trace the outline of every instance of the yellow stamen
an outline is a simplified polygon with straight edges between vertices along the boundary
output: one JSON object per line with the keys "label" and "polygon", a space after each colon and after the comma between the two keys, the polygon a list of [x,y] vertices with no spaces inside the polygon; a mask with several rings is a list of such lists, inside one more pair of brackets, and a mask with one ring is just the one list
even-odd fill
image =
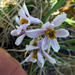
{"label": "yellow stamen", "polygon": [[34,53],[32,57],[33,58],[37,59],[37,52],[39,51],[35,50],[34,49]]}
{"label": "yellow stamen", "polygon": [[49,29],[45,31],[47,37],[51,39],[52,40],[57,37],[55,35],[56,31],[53,29]]}
{"label": "yellow stamen", "polygon": [[28,22],[28,20],[23,18],[21,20],[20,18],[20,23],[23,24],[29,23]]}

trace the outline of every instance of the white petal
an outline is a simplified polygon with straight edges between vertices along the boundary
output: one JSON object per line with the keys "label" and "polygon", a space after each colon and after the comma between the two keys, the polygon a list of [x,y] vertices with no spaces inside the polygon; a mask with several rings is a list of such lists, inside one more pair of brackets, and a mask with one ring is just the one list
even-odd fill
{"label": "white petal", "polygon": [[20,45],[23,40],[25,36],[25,34],[22,35],[16,39],[15,43],[17,46]]}
{"label": "white petal", "polygon": [[45,35],[45,37],[42,41],[42,50],[47,50],[48,48],[48,39]]}
{"label": "white petal", "polygon": [[29,17],[31,24],[36,24],[40,23],[40,19],[32,17]]}
{"label": "white petal", "polygon": [[43,67],[44,65],[44,59],[41,53],[39,52],[37,53],[38,59],[38,65],[39,67]]}
{"label": "white petal", "polygon": [[20,26],[16,26],[17,30],[19,27]]}
{"label": "white petal", "polygon": [[55,52],[58,52],[60,48],[59,43],[58,45],[57,39],[56,39],[51,40],[50,38],[50,43]]}
{"label": "white petal", "polygon": [[53,24],[49,23],[51,22],[46,22],[42,27],[46,29],[51,28],[53,28]]}
{"label": "white petal", "polygon": [[20,27],[18,27],[17,32],[18,36],[20,34],[23,28],[21,25]]}
{"label": "white petal", "polygon": [[23,61],[27,62],[31,62],[35,63],[37,60],[33,58],[32,59],[33,53],[33,52]]}
{"label": "white petal", "polygon": [[56,31],[56,35],[55,33],[56,37],[65,37],[69,36],[69,34],[68,30],[64,29],[59,29],[57,30]]}
{"label": "white petal", "polygon": [[15,30],[12,30],[10,34],[13,36],[17,36],[18,34],[17,33],[17,29],[13,29]]}
{"label": "white petal", "polygon": [[68,16],[64,13],[63,13],[59,15],[52,21],[51,25],[52,23],[54,26],[55,27],[60,25],[65,21],[67,17],[65,16]]}
{"label": "white petal", "polygon": [[30,16],[29,12],[25,3],[23,4],[23,8],[27,16]]}
{"label": "white petal", "polygon": [[22,30],[22,27],[18,27],[18,29],[15,29],[11,31],[11,35],[14,36],[20,35]]}
{"label": "white petal", "polygon": [[46,58],[50,63],[55,64],[56,62],[56,60],[50,56],[44,51],[43,52],[43,53]]}
{"label": "white petal", "polygon": [[29,51],[34,50],[39,48],[37,46],[27,45],[26,44],[26,49],[25,50]]}
{"label": "white petal", "polygon": [[20,21],[18,16],[15,16],[15,20],[20,26]]}
{"label": "white petal", "polygon": [[35,30],[30,30],[26,31],[26,35],[31,38],[35,38],[39,36],[40,35],[44,34],[44,31],[46,30],[42,29],[33,29]]}
{"label": "white petal", "polygon": [[26,17],[25,13],[23,9],[24,8],[21,8],[18,13],[18,15],[24,18],[25,17]]}

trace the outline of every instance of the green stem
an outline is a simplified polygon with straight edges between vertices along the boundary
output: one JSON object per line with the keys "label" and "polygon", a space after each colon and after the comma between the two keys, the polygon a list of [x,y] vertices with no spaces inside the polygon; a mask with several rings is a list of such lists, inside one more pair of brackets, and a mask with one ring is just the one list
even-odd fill
{"label": "green stem", "polygon": [[30,64],[29,74],[27,75],[32,75],[32,67],[33,63]]}

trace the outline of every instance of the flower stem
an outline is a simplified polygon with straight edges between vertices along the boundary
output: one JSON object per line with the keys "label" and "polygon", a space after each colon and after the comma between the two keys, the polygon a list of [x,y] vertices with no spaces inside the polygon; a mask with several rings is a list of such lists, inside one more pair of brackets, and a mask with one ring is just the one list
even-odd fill
{"label": "flower stem", "polygon": [[29,74],[27,75],[32,75],[32,67],[33,63],[30,64]]}
{"label": "flower stem", "polygon": [[40,68],[40,74],[38,75],[42,75],[42,68]]}

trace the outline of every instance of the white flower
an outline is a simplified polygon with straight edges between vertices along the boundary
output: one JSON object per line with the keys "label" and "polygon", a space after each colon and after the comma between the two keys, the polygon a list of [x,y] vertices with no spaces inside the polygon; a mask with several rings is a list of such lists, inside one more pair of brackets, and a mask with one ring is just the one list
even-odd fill
{"label": "white flower", "polygon": [[20,25],[25,25],[26,27],[31,24],[36,24],[40,23],[40,19],[36,18],[35,18],[30,15],[25,3],[24,3],[22,8],[19,10],[18,14],[20,17],[20,18],[17,16],[15,16],[15,18],[16,22]]}
{"label": "white flower", "polygon": [[[28,31],[29,32],[29,30],[27,30],[27,27],[31,24],[36,24],[40,23],[40,20],[37,18],[35,18],[30,15],[28,10],[25,4],[26,3],[24,3],[22,8],[19,10],[18,14],[20,17],[20,18],[17,16],[15,16],[15,19],[19,26],[16,26],[16,29],[12,30],[11,33],[12,36],[19,36],[16,40],[15,44],[18,46],[19,45],[20,45],[24,38],[24,37],[29,35]],[[39,31],[39,30],[38,29],[38,31]]]}
{"label": "white flower", "polygon": [[[55,64],[56,62],[56,60],[50,56],[44,51],[43,52],[41,46],[42,48],[42,40],[40,40],[38,44],[38,46],[36,46],[26,45],[26,49],[24,49],[28,51],[32,51],[31,54],[21,63],[28,62],[33,62],[33,63],[37,62],[39,67],[43,67],[44,65],[44,61],[45,63],[44,58],[45,57],[50,63]],[[44,55],[45,56],[43,56],[43,55]]]}
{"label": "white flower", "polygon": [[[69,34],[68,30],[64,29],[62,29],[54,30],[54,28],[60,25],[64,22],[66,18],[66,14],[64,13],[62,13],[62,14],[58,16],[50,23],[48,22],[43,25],[42,29],[37,29],[28,31],[28,36],[32,38],[35,38],[39,36],[40,35],[46,34],[45,35],[45,37],[42,44],[42,48],[43,50],[47,47],[49,46],[48,43],[49,40],[49,44],[51,45],[55,52],[58,52],[60,48],[60,47],[57,41],[57,37],[67,38],[65,37],[69,36]],[[39,31],[38,32],[38,30],[39,30]]]}
{"label": "white flower", "polygon": [[[29,32],[31,31],[35,31],[33,30],[27,30],[25,26],[21,25],[22,26],[16,26],[16,29],[12,30],[11,33],[12,36],[18,36],[18,37],[15,42],[15,43],[17,46],[21,44],[25,36],[27,36],[31,38],[29,35],[30,35]],[[35,33],[37,32],[35,32],[31,34],[34,38],[34,33],[36,37],[37,36],[39,33],[39,31],[41,35],[42,34],[41,30],[42,32],[42,29],[35,29],[38,31],[37,35]]]}
{"label": "white flower", "polygon": [[[16,29],[12,30],[11,33],[12,36],[18,36],[18,37],[15,42],[15,43],[17,46],[20,45],[26,35],[26,30],[24,26],[16,26]],[[24,30],[23,31],[23,29],[24,29]]]}

